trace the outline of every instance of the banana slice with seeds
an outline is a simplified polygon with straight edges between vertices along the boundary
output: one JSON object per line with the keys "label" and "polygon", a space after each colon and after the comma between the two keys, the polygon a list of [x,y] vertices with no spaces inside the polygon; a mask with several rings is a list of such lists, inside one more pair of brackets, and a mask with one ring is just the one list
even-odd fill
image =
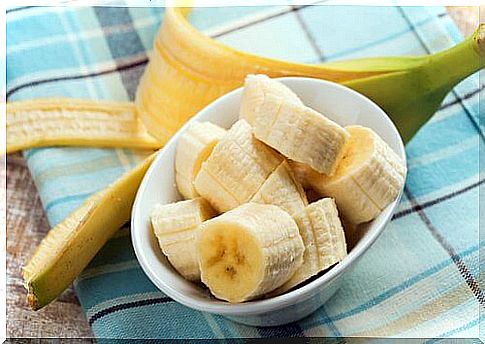
{"label": "banana slice with seeds", "polygon": [[234,303],[246,301],[263,295],[280,286],[288,280],[302,264],[304,248],[296,223],[290,215],[277,206],[264,204],[248,203],[201,224],[196,245],[199,258],[202,282],[207,285],[213,295],[220,299]]}
{"label": "banana slice with seeds", "polygon": [[245,120],[239,120],[230,129],[224,137],[214,148],[208,159],[204,162],[195,180],[196,191],[210,202],[215,208],[221,212],[227,211],[249,201],[260,188],[269,176],[283,160],[282,156],[252,136],[251,128]]}
{"label": "banana slice with seeds", "polygon": [[307,198],[305,192],[299,182],[295,178],[286,159],[278,167],[267,179],[251,200],[251,202],[276,205],[280,207],[291,215],[295,214],[305,208],[308,204]]}
{"label": "banana slice with seeds", "polygon": [[200,280],[200,272],[195,247],[195,236],[200,224],[204,221],[213,217],[216,213],[205,199],[199,197],[194,199],[163,205],[156,205],[151,214],[151,220],[153,229],[162,250],[174,268],[185,278],[192,281]]}
{"label": "banana slice with seeds", "polygon": [[346,219],[355,224],[369,221],[377,217],[386,206],[396,199],[405,181],[406,169],[401,160],[397,155],[372,129],[360,126],[348,126],[347,130],[351,136],[347,150],[335,174],[331,177],[325,176],[309,169],[307,171],[307,178],[312,187],[322,195],[335,198],[338,208]]}
{"label": "banana slice with seeds", "polygon": [[330,198],[325,198],[309,205],[300,212],[293,216],[299,228],[300,234],[303,240],[305,248],[302,265],[290,279],[278,289],[270,294],[274,296],[286,292],[311,277],[341,261],[347,254],[345,234],[339,218],[337,209],[334,200]]}
{"label": "banana slice with seeds", "polygon": [[249,122],[253,129],[255,137],[281,153],[290,159],[307,164],[318,172],[329,175],[333,174],[343,154],[345,145],[348,140],[349,135],[345,129],[318,112],[295,101],[294,97],[288,97],[287,94],[290,90],[277,81],[269,79],[265,80],[265,87],[258,86],[258,83],[249,78],[246,85],[248,89],[243,94],[240,111],[243,117]]}
{"label": "banana slice with seeds", "polygon": [[226,130],[216,125],[209,122],[200,122],[192,125],[180,138],[176,150],[175,161],[176,183],[179,192],[187,199],[196,198],[198,194],[194,186],[194,182],[203,162],[208,158],[214,147],[226,134]]}

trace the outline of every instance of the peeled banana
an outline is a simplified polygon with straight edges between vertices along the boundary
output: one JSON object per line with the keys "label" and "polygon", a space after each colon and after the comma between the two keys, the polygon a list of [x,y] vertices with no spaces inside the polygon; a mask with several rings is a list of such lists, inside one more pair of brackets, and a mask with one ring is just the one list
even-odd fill
{"label": "peeled banana", "polygon": [[[241,103],[243,116],[253,128],[254,136],[290,159],[307,164],[315,170],[328,175],[333,174],[343,154],[344,148],[349,136],[345,129],[316,111],[292,99],[288,101],[286,97],[290,90],[282,85],[278,81],[269,79],[265,80],[265,88],[259,87],[250,77],[245,86],[245,91]],[[249,110],[253,108],[254,112],[250,114]],[[265,91],[271,88],[271,92]],[[256,96],[259,91],[261,95]]]}
{"label": "peeled banana", "polygon": [[350,139],[347,150],[334,175],[329,177],[307,169],[307,179],[314,189],[322,195],[334,198],[340,211],[349,222],[356,224],[369,221],[378,216],[383,209],[397,197],[405,181],[406,168],[401,160],[397,155],[372,129],[359,126],[350,126],[345,128],[350,134]]}
{"label": "peeled banana", "polygon": [[191,199],[199,196],[194,186],[194,182],[203,162],[207,159],[216,144],[224,137],[226,130],[216,125],[209,122],[196,122],[180,137],[176,150],[175,159],[175,164],[176,184],[179,191],[186,199]]}
{"label": "peeled banana", "polygon": [[151,220],[153,229],[162,250],[174,268],[185,278],[191,281],[195,281],[200,280],[200,273],[197,254],[195,248],[195,239],[200,224],[216,215],[216,213],[205,199],[199,197],[194,199],[163,205],[156,205],[151,215]]}
{"label": "peeled banana", "polygon": [[42,241],[27,264],[21,269],[25,285],[28,291],[28,303],[35,310],[43,307],[52,301],[68,287],[107,241],[119,228],[129,220],[134,199],[139,185],[144,175],[156,155],[152,154],[139,165],[102,191],[88,198],[83,204],[60,223],[50,230],[47,235]]}
{"label": "peeled banana", "polygon": [[125,102],[98,101],[63,98],[48,98],[7,103],[6,129],[7,145],[7,153],[29,148],[56,145],[94,146],[107,147],[123,147],[152,149],[161,147],[160,142],[148,134],[144,126],[138,119],[135,106],[131,103]]}
{"label": "peeled banana", "polygon": [[280,287],[270,294],[277,295],[287,291],[311,277],[341,261],[347,254],[345,235],[334,200],[330,198],[324,198],[307,206],[301,211],[293,216],[298,226],[305,248],[302,265],[290,279]]}
{"label": "peeled banana", "polygon": [[280,286],[288,280],[302,264],[304,248],[303,242],[299,234],[297,225],[290,215],[277,206],[252,203],[248,203],[205,222],[200,227],[196,244],[201,272],[201,280],[217,298],[234,303],[250,300],[263,295]]}
{"label": "peeled banana", "polygon": [[250,201],[252,202],[266,204],[272,204],[280,207],[291,215],[299,212],[305,208],[308,204],[307,198],[305,192],[299,182],[294,177],[288,162],[285,159],[266,180]]}
{"label": "peeled banana", "polygon": [[227,211],[249,201],[260,188],[269,176],[283,160],[281,156],[263,143],[254,138],[249,125],[245,120],[239,120],[229,129],[224,137],[216,145],[206,161],[202,163],[202,166],[195,180],[195,188],[200,195],[208,200],[215,209],[221,212]]}

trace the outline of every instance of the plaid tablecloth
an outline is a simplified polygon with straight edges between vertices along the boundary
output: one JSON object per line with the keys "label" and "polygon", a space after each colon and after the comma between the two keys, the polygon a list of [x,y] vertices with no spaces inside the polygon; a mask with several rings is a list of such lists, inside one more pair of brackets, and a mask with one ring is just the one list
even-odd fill
{"label": "plaid tablecloth", "polygon": [[[392,222],[350,275],[346,277],[343,287],[324,307],[300,322],[275,328],[251,327],[233,323],[221,317],[194,311],[173,301],[156,289],[143,273],[135,259],[128,228],[121,229],[96,257],[75,283],[77,294],[95,335],[101,338],[219,338],[285,336],[325,336],[464,337],[475,338],[479,336],[480,310],[485,301],[480,285],[480,253],[485,243],[479,234],[479,191],[484,181],[479,156],[483,151],[485,138],[483,125],[479,120],[479,96],[483,88],[475,74],[463,82],[448,96],[440,110],[407,146],[409,172],[404,197]],[[81,97],[120,100],[132,99],[163,13],[163,8],[63,8],[23,7],[9,9],[7,15],[7,82],[8,100],[55,96]],[[194,10],[191,20],[194,25],[224,43],[262,55],[304,62],[314,62],[363,56],[424,54],[441,50],[461,40],[460,34],[442,7],[278,6],[274,7],[206,8]],[[24,152],[51,226],[57,224],[87,197],[114,180],[141,160],[146,152],[117,149],[47,148]]]}

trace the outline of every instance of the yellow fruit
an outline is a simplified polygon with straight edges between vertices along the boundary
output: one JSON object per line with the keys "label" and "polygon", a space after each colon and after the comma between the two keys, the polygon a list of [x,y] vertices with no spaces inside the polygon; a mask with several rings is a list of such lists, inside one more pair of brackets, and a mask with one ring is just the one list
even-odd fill
{"label": "yellow fruit", "polygon": [[202,282],[208,286],[214,296],[232,303],[241,302],[256,298],[280,286],[290,278],[301,265],[304,247],[295,222],[288,213],[276,206],[252,203],[248,203],[205,222],[200,227],[196,244],[199,260]]}
{"label": "yellow fruit", "polygon": [[154,207],[151,216],[151,221],[154,232],[158,240],[160,247],[174,268],[185,278],[191,281],[196,281],[200,279],[200,273],[198,259],[196,252],[195,239],[199,229],[200,224],[216,215],[216,213],[205,199],[199,197],[194,199],[167,204],[159,204]]}
{"label": "yellow fruit", "polygon": [[340,211],[346,219],[355,224],[369,221],[377,217],[386,206],[396,199],[405,182],[406,168],[395,152],[371,129],[360,126],[348,126],[347,130],[351,135],[347,150],[334,175],[330,177],[317,173],[309,168],[307,176],[308,181],[321,195],[334,198]]}
{"label": "yellow fruit", "polygon": [[187,199],[195,198],[199,195],[195,189],[194,182],[203,162],[209,157],[214,147],[226,134],[226,130],[216,125],[209,122],[197,122],[192,125],[180,138],[177,144],[175,159],[175,170],[177,187],[180,193]]}
{"label": "yellow fruit", "polygon": [[139,185],[155,154],[153,154],[139,165],[106,188],[90,197],[77,209],[52,229],[42,241],[27,264],[23,267],[22,272],[25,285],[28,291],[28,303],[35,310],[42,308],[60,295],[74,280],[99,250],[116,231],[129,220],[134,199]]}

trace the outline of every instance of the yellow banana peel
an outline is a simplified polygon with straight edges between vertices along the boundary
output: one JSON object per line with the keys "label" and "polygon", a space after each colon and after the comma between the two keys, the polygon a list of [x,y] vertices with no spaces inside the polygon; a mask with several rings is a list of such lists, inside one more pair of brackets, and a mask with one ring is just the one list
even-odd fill
{"label": "yellow banana peel", "polygon": [[[160,148],[184,122],[216,98],[242,85],[246,74],[261,73],[272,77],[289,76],[302,76],[319,78],[338,82],[355,89],[371,98],[385,110],[397,125],[406,142],[437,109],[447,92],[463,78],[484,67],[484,25],[480,25],[474,35],[454,47],[437,54],[420,57],[394,57],[372,58],[312,65],[286,62],[253,55],[232,49],[205,36],[192,27],[186,19],[188,8],[169,8],[166,12],[162,25],[155,39],[153,51],[137,91],[135,103],[109,103],[71,99],[39,100],[7,104],[7,152],[47,145],[82,145],[145,148]],[[114,232],[129,219],[130,211],[137,188],[146,170],[153,159],[153,154],[140,165],[103,191],[93,196],[48,234],[23,270],[30,305],[35,309],[41,308],[56,298],[75,278]]]}
{"label": "yellow banana peel", "polygon": [[139,185],[155,154],[152,154],[141,163],[105,189],[88,198],[83,204],[49,232],[37,248],[30,260],[22,269],[25,286],[28,291],[28,303],[35,310],[40,309],[52,301],[66,289],[82,271],[99,250],[116,231],[129,220],[134,199]]}
{"label": "yellow banana peel", "polygon": [[204,35],[191,26],[186,19],[187,9],[178,7],[167,9],[162,25],[154,41],[154,46],[149,63],[139,85],[135,102],[141,119],[145,124],[151,134],[162,142],[166,142],[173,133],[189,118],[218,97],[242,85],[246,74],[262,73],[271,77],[292,76],[307,76],[340,82],[382,74],[384,71],[349,70],[339,67],[329,67],[325,65],[292,63],[253,55],[230,48]]}
{"label": "yellow banana peel", "polygon": [[151,149],[161,147],[160,142],[148,134],[143,124],[139,121],[134,104],[129,102],[118,102],[60,98],[39,99],[7,103],[6,137],[7,143],[7,153],[34,147],[58,145],[93,146],[106,147],[121,147]]}
{"label": "yellow banana peel", "polygon": [[446,94],[460,81],[484,66],[483,54],[485,50],[483,40],[485,25],[480,25],[475,34],[454,47],[436,54],[414,57],[383,57],[360,59],[321,64],[304,64],[281,61],[253,55],[230,48],[204,35],[191,26],[186,17],[189,11],[181,7],[167,9],[162,25],[154,41],[154,49],[137,91],[136,104],[140,117],[150,133],[164,143],[189,118],[218,97],[242,85],[246,75],[261,73],[272,77],[291,76],[304,76],[324,79],[344,84],[368,96],[385,110],[397,126],[405,142],[411,138],[421,125],[425,123],[438,108]]}

